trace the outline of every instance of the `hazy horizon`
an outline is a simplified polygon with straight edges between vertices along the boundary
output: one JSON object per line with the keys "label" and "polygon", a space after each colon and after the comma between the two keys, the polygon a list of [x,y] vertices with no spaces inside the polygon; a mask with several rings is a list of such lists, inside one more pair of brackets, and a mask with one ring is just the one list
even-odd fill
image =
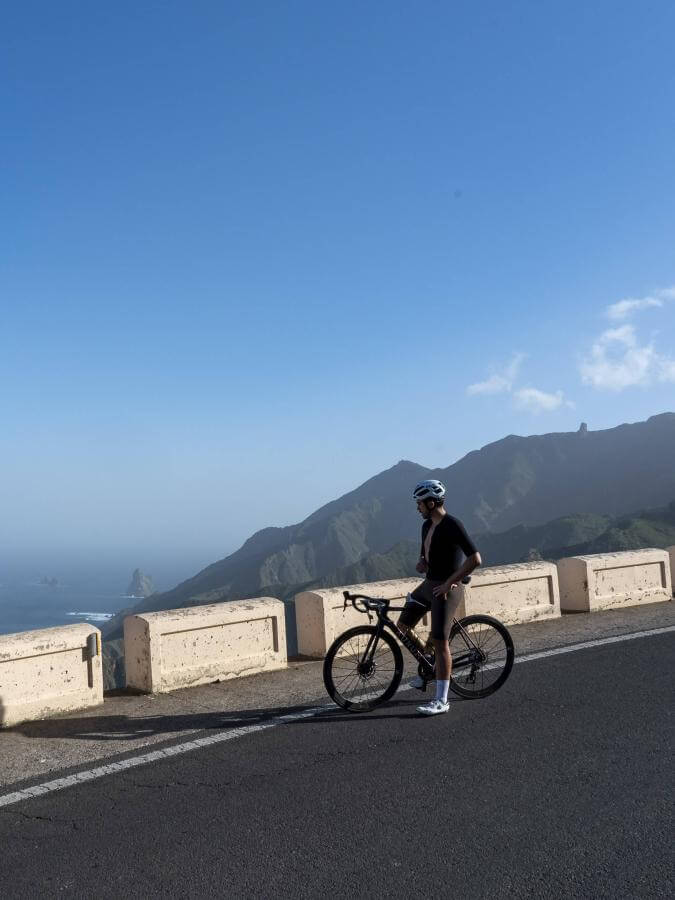
{"label": "hazy horizon", "polygon": [[[10,553],[0,550],[0,587],[3,583],[3,575],[8,572],[14,577],[20,576],[27,578],[39,575],[63,578],[63,572],[73,571],[109,578],[109,573],[116,572],[123,581],[126,571],[129,579],[135,568],[139,568],[146,574],[153,576],[156,588],[164,592],[207,566],[224,558],[237,550],[255,532],[267,527],[280,527],[299,524],[323,504],[308,510],[302,518],[294,521],[280,522],[265,518],[267,508],[257,509],[259,521],[250,531],[235,537],[230,545],[218,545],[213,541],[204,543],[198,548],[187,546],[177,546],[169,548],[158,548],[152,545],[124,546],[78,546],[67,544],[61,546],[17,548]],[[381,473],[372,471],[363,481],[350,485],[344,493],[356,489],[365,481]],[[417,518],[411,505],[411,530],[417,523]],[[440,462],[437,467],[444,468],[459,460],[454,460],[449,463]],[[326,502],[337,499],[343,494],[334,494]],[[616,422],[611,428],[626,423]]]}
{"label": "hazy horizon", "polygon": [[675,407],[675,131],[675,75],[670,62],[675,6],[663,0],[646,9],[574,2],[555,8],[527,3],[431,4],[423,13],[408,4],[258,7],[239,2],[141,8],[123,1],[108,8],[80,8],[74,16],[47,2],[7,10],[1,42],[3,140],[1,247],[0,416],[0,568],[33,558],[51,576],[58,559],[166,572],[194,571],[229,554],[259,528],[294,524],[403,458],[441,468],[505,435],[601,429],[644,419]]}

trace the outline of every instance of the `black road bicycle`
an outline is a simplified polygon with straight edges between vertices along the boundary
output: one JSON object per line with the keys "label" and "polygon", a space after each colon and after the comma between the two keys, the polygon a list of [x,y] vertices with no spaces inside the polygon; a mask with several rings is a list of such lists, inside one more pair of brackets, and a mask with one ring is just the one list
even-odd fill
{"label": "black road bicycle", "polygon": [[[349,601],[360,612],[367,613],[371,622],[373,611],[379,620],[376,625],[357,626],[346,631],[333,642],[324,660],[323,677],[328,694],[336,704],[347,710],[357,712],[370,710],[392,698],[399,686],[403,673],[403,654],[394,637],[418,660],[418,672],[426,684],[435,678],[433,649],[422,651],[408,634],[402,631],[389,616],[389,612],[401,611],[404,607],[391,607],[390,601],[343,591],[345,610]],[[487,615],[477,614],[453,620],[449,641],[452,663],[451,689],[460,697],[472,699],[483,698],[498,690],[507,680],[514,662],[514,646],[509,631],[501,622]]]}

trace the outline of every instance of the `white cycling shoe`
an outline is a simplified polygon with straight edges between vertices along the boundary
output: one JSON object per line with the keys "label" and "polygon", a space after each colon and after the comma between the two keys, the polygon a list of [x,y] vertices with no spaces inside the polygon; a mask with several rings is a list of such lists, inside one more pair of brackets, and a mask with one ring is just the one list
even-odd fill
{"label": "white cycling shoe", "polygon": [[424,715],[435,715],[448,712],[449,708],[449,703],[436,699],[417,707],[418,712]]}

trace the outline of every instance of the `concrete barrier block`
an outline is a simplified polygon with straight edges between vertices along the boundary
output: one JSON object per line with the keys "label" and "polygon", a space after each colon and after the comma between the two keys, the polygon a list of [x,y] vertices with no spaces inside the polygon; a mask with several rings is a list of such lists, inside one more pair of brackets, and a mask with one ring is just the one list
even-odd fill
{"label": "concrete barrier block", "polygon": [[670,568],[671,582],[671,588],[675,594],[675,545],[667,548],[666,551],[669,555]]}
{"label": "concrete barrier block", "polygon": [[481,568],[474,570],[470,585],[461,585],[457,588],[462,597],[457,617],[480,613],[492,616],[507,624],[518,624],[560,617],[560,599],[557,570],[555,564],[541,561]]}
{"label": "concrete barrier block", "polygon": [[0,635],[0,726],[7,727],[30,720],[46,718],[61,713],[90,707],[103,703],[103,681],[100,631],[87,623],[4,635]]}
{"label": "concrete barrier block", "polygon": [[593,611],[670,600],[672,595],[672,587],[669,556],[666,550],[646,549],[642,550],[581,556],[562,559],[557,562],[560,588],[561,605],[562,611]]}
{"label": "concrete barrier block", "polygon": [[[356,610],[350,604],[343,610],[344,600],[343,591],[348,590],[352,593],[396,601],[395,606],[402,606],[405,602],[407,594],[420,584],[422,578],[413,578],[374,582],[314,590],[300,593],[295,596],[295,606],[298,641],[298,654],[315,658],[323,658],[336,637],[351,627],[370,624],[367,615]],[[430,616],[425,616],[415,630],[423,637],[427,636],[430,626]],[[398,617],[399,612],[390,615],[395,621]]]}
{"label": "concrete barrier block", "polygon": [[288,665],[284,608],[283,602],[273,598],[261,598],[232,603],[224,603],[128,616],[124,621],[126,686],[146,692],[162,692],[284,668]]}

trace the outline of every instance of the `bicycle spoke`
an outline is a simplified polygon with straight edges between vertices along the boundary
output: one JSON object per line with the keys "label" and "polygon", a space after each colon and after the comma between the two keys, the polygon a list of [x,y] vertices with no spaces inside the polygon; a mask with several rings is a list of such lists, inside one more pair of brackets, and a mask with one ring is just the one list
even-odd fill
{"label": "bicycle spoke", "polygon": [[491,648],[499,646],[500,644],[503,645],[503,638],[498,632],[494,631],[494,633],[486,635],[486,640],[484,644],[479,645],[484,652]]}
{"label": "bicycle spoke", "polygon": [[400,662],[395,653],[395,644],[381,632],[367,627],[362,630],[346,634],[343,643],[337,645],[330,658],[329,667],[329,692],[336,702],[349,708],[369,709],[378,702],[378,698],[382,698],[400,681]]}
{"label": "bicycle spoke", "polygon": [[357,666],[360,661],[356,658],[339,657],[341,658],[336,659],[334,663],[334,668],[339,669],[349,668],[353,668]]}
{"label": "bicycle spoke", "polygon": [[336,685],[340,685],[349,679],[353,679],[355,674],[359,674],[354,670],[353,670],[348,673],[344,675],[336,680],[334,679]]}
{"label": "bicycle spoke", "polygon": [[351,692],[355,689],[358,684],[359,678],[358,673],[354,673],[351,677],[346,687],[346,691]]}

